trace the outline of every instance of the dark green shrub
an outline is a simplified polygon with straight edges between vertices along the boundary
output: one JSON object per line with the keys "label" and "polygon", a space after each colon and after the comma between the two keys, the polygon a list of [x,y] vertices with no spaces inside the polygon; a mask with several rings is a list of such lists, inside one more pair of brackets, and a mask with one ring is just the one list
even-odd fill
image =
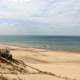
{"label": "dark green shrub", "polygon": [[6,59],[11,60],[12,60],[12,55],[10,54],[10,50],[8,49],[0,49],[0,56]]}

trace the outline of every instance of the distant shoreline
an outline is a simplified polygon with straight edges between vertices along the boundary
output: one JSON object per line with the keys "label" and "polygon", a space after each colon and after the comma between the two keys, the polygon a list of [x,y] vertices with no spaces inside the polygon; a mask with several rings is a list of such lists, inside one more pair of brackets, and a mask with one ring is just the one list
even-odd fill
{"label": "distant shoreline", "polygon": [[[34,50],[38,49],[44,51],[42,52],[47,51],[45,52],[49,51],[60,52],[61,52],[74,53],[75,53],[79,54],[80,52],[80,51],[72,51],[64,50],[60,50],[56,49],[56,50],[46,48],[42,48],[32,47],[28,46],[30,47],[26,46],[17,44],[17,45],[14,43],[0,43],[0,45],[9,46],[18,47],[18,48],[31,49],[36,49]],[[7,47],[6,46],[6,48],[7,48]]]}
{"label": "distant shoreline", "polygon": [[73,37],[69,36],[28,36],[24,35],[20,36],[22,35],[18,36],[17,35],[15,36],[11,36],[7,35],[9,36],[0,36],[0,43],[3,44],[11,45],[18,46],[26,48],[32,48],[43,49],[53,51],[62,51],[71,52],[75,52],[80,53],[80,37],[78,36],[71,36]]}

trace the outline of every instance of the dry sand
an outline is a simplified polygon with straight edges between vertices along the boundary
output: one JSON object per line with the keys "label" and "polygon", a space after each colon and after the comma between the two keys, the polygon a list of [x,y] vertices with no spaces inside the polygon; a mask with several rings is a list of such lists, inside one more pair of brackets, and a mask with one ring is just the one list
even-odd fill
{"label": "dry sand", "polygon": [[[13,74],[14,72],[13,73],[8,71],[10,70],[8,69],[12,69],[11,66],[10,66],[6,64],[0,63],[2,64],[2,68],[0,68],[0,72],[1,76],[6,77],[4,78],[8,78],[8,80],[80,80],[80,53],[72,52],[56,51],[51,51],[42,49],[28,48],[24,48],[10,45],[6,45],[0,44],[0,48],[7,48],[11,49],[11,53],[15,59],[21,60],[25,62],[24,63],[28,65],[38,69],[44,72],[42,73],[37,73],[37,71],[28,67],[24,68],[29,72],[33,73],[35,74],[22,73],[18,73],[15,71],[17,74]],[[46,74],[48,73],[52,74],[51,73],[55,74],[54,76],[52,75]],[[0,79],[1,80],[6,80],[4,79]],[[7,68],[7,69],[4,68],[8,67]],[[4,73],[1,73],[2,72]]]}

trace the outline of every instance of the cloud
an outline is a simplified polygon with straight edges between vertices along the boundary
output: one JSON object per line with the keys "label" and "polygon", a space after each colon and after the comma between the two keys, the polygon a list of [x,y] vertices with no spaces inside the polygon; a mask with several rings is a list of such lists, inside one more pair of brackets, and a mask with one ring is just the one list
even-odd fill
{"label": "cloud", "polygon": [[[80,0],[0,0],[0,24],[3,26],[7,26],[3,24],[8,23],[7,27],[8,26],[14,25],[15,26],[18,28],[16,28],[18,31],[19,27],[16,26],[18,26],[23,26],[24,24],[25,29],[23,29],[22,34],[24,33],[28,33],[33,34],[33,33],[38,34],[36,33],[41,34],[67,34],[65,35],[70,34],[75,34],[80,35],[79,30],[80,32],[80,27],[79,29],[80,23]],[[36,28],[36,30],[33,29]],[[21,29],[23,28],[20,27]],[[77,30],[76,28],[77,26]],[[68,34],[67,32],[68,30]]]}

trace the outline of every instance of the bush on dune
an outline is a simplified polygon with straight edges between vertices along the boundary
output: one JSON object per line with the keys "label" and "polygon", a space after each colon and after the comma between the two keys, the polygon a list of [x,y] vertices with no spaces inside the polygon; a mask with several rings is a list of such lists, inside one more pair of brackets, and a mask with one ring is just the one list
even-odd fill
{"label": "bush on dune", "polygon": [[0,57],[2,57],[8,60],[12,60],[12,55],[10,54],[10,50],[8,49],[0,49]]}

